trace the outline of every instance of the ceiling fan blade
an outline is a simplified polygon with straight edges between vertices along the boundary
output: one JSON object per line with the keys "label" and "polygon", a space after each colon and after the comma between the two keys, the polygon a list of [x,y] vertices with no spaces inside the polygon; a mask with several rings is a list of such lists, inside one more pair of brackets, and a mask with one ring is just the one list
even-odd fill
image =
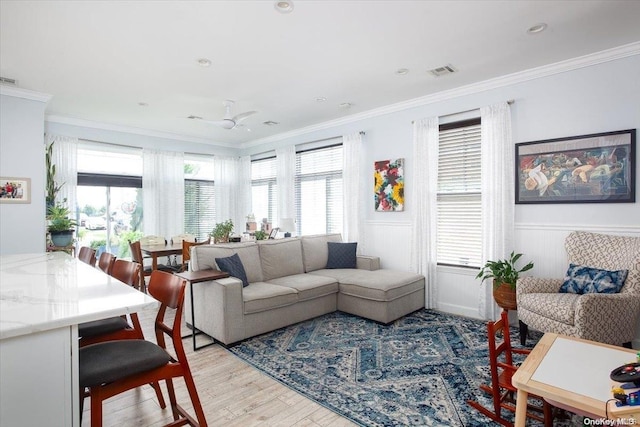
{"label": "ceiling fan blade", "polygon": [[225,129],[232,129],[236,124],[236,122],[230,119],[225,119],[221,120],[202,120],[203,122],[215,125],[221,127]]}
{"label": "ceiling fan blade", "polygon": [[236,115],[232,120],[237,123],[236,124],[241,122],[250,116],[254,114],[258,113],[258,111],[250,111],[248,112],[243,113]]}

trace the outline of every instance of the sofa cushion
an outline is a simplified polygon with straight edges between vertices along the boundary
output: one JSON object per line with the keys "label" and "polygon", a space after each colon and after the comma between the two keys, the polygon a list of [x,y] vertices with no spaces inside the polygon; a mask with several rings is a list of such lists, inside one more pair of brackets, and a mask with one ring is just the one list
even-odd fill
{"label": "sofa cushion", "polygon": [[215,258],[216,262],[219,267],[221,271],[228,273],[229,275],[238,279],[243,282],[243,287],[249,286],[249,284],[245,270],[243,265],[237,253],[236,253],[231,256],[223,258]]}
{"label": "sofa cushion", "polygon": [[342,242],[341,234],[327,234],[317,235],[301,236],[301,241],[304,261],[304,271],[309,272],[326,268],[328,257],[328,249],[327,242]]}
{"label": "sofa cushion", "polygon": [[340,293],[366,299],[378,301],[391,301],[425,288],[424,276],[408,272],[391,270],[377,270],[373,271],[354,269],[327,269],[314,271],[310,274],[332,277],[339,281],[339,285]]}
{"label": "sofa cushion", "polygon": [[327,242],[328,250],[328,258],[326,268],[329,269],[341,269],[348,268],[353,269],[357,268],[357,259],[356,255],[357,247],[357,243],[349,243]]}
{"label": "sofa cushion", "polygon": [[606,270],[580,265],[570,264],[565,276],[564,281],[560,288],[559,293],[566,293],[582,294],[591,293],[618,293],[624,284],[626,278],[629,270],[620,270],[614,271]]}
{"label": "sofa cushion", "polygon": [[249,283],[263,281],[259,252],[257,244],[252,242],[247,243],[236,243],[209,245],[193,246],[192,251],[191,267],[196,271],[207,269],[220,269],[214,258],[222,258],[230,256],[237,253],[244,267],[247,277]]}
{"label": "sofa cushion", "polygon": [[518,297],[518,307],[536,314],[542,317],[549,318],[561,323],[574,326],[574,316],[578,299],[581,295],[570,293],[532,293],[530,294],[523,294]]}
{"label": "sofa cushion", "polygon": [[248,314],[270,310],[276,308],[293,304],[298,301],[298,295],[296,290],[290,287],[263,282],[256,282],[243,289],[244,314]]}
{"label": "sofa cushion", "polygon": [[280,286],[285,286],[295,289],[298,293],[298,300],[301,301],[315,298],[338,292],[338,282],[333,278],[303,273],[295,275],[287,276],[271,280],[268,283],[276,284]]}
{"label": "sofa cushion", "polygon": [[287,238],[283,239],[260,241],[258,245],[262,269],[263,280],[266,281],[277,278],[292,275],[299,274],[304,272],[300,239],[296,238]]}

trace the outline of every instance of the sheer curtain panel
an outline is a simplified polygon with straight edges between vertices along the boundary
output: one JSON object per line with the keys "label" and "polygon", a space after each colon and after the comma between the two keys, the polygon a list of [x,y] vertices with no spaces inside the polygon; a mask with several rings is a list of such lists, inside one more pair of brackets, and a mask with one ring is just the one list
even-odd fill
{"label": "sheer curtain panel", "polygon": [[277,169],[277,180],[278,198],[277,196],[278,204],[276,226],[279,224],[282,218],[296,218],[295,199],[295,182],[296,160],[296,150],[294,145],[276,149]]}
{"label": "sheer curtain panel", "polygon": [[[362,191],[363,179],[360,160],[362,149],[362,133],[359,132],[343,136],[343,167],[342,171],[343,183],[343,195],[344,199],[343,212],[343,240],[346,242],[358,242],[360,238],[359,230],[359,226],[362,216],[362,197],[364,193]],[[358,244],[358,249],[362,246]]]}
{"label": "sheer curtain panel", "polygon": [[76,216],[78,207],[76,206],[77,200],[77,154],[78,138],[47,134],[46,139],[47,146],[53,142],[52,163],[56,165],[56,173],[55,180],[57,184],[62,186],[56,198],[56,203],[62,203],[66,199],[65,205],[75,218]]}
{"label": "sheer curtain panel", "polygon": [[172,236],[184,233],[184,193],[185,189],[184,178],[184,158],[183,153],[173,152],[164,152],[144,149],[143,154],[143,230],[146,235],[159,235],[167,239]]}
{"label": "sheer curtain panel", "polygon": [[234,222],[234,231],[238,233],[244,231],[245,217],[248,213],[240,212],[243,197],[241,193],[241,175],[242,163],[241,159],[237,157],[221,156],[214,156],[214,175],[216,214],[216,222],[220,223],[230,219]]}
{"label": "sheer curtain panel", "polygon": [[[512,137],[510,108],[507,102],[481,108],[481,154],[482,216],[482,256],[481,265],[485,264],[487,260],[496,260],[506,258],[514,248],[514,148]],[[493,298],[493,287],[490,279],[481,284],[479,307],[479,313],[483,318],[493,320],[498,317],[499,310]]]}
{"label": "sheer curtain panel", "polygon": [[413,169],[415,178],[412,187],[410,200],[415,204],[412,209],[412,223],[413,231],[411,241],[411,267],[417,273],[425,276],[425,308],[435,308],[437,303],[437,264],[436,241],[435,237],[437,233],[437,182],[438,176],[439,122],[437,117],[416,120],[413,125]]}

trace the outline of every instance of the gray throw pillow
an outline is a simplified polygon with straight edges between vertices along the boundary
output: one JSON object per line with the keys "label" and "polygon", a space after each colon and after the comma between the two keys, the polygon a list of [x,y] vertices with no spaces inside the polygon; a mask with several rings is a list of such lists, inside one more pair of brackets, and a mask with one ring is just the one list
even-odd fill
{"label": "gray throw pillow", "polygon": [[217,264],[221,271],[228,273],[229,275],[238,279],[242,281],[243,287],[250,286],[247,277],[246,272],[243,266],[242,262],[237,254],[233,254],[232,256],[224,258],[214,258]]}
{"label": "gray throw pillow", "polygon": [[357,259],[356,254],[357,242],[351,243],[327,242],[328,248],[328,252],[327,269],[353,269],[357,268]]}

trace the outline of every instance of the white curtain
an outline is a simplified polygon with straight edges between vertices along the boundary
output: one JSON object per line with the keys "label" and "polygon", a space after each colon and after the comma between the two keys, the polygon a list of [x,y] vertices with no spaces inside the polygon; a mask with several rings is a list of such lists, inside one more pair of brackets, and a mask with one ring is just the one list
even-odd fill
{"label": "white curtain", "polygon": [[295,203],[295,179],[296,155],[295,146],[290,146],[276,149],[277,174],[276,174],[278,193],[278,217],[275,224],[279,224],[283,218],[296,218]]}
{"label": "white curtain", "polygon": [[410,194],[409,202],[414,204],[411,209],[412,213],[411,255],[410,264],[414,271],[425,276],[425,308],[436,308],[437,302],[437,247],[436,243],[437,221],[437,190],[438,168],[439,138],[439,122],[437,117],[416,120],[413,125],[413,172],[414,178]]}
{"label": "white curtain", "polygon": [[[481,108],[481,182],[482,200],[481,204],[482,214],[482,254],[481,265],[485,264],[487,260],[496,260],[505,258],[513,249],[514,235],[514,147],[512,139],[510,107],[506,102]],[[496,319],[499,314],[499,309],[492,296],[493,289],[491,280],[486,280],[481,285],[479,308],[479,314],[486,319]]]}
{"label": "white curtain", "polygon": [[[57,184],[62,186],[56,198],[56,203],[63,203],[70,211],[73,217],[77,218],[77,170],[77,152],[78,138],[46,134],[46,146],[54,142],[52,153],[52,163],[56,165],[56,173],[55,180]],[[66,202],[62,202],[66,199]]]}
{"label": "white curtain", "polygon": [[[359,226],[363,215],[362,208],[362,196],[363,198],[362,186],[364,179],[361,168],[360,160],[362,153],[362,133],[359,132],[343,136],[343,166],[342,170],[343,186],[343,240],[346,242],[357,242],[360,240]],[[362,246],[358,244],[358,249]]]}
{"label": "white curtain", "polygon": [[247,213],[242,212],[241,201],[244,197],[241,193],[241,178],[242,172],[241,159],[237,157],[219,156],[214,156],[215,205],[216,217],[216,222],[220,223],[231,219],[234,224],[234,231],[237,233],[244,231],[245,216]]}
{"label": "white curtain", "polygon": [[236,231],[241,234],[246,228],[246,218],[252,211],[252,198],[251,175],[251,156],[244,156],[240,158],[239,194],[238,210],[236,216],[239,221],[236,226]]}
{"label": "white curtain", "polygon": [[184,233],[184,158],[183,153],[173,152],[165,152],[144,149],[143,154],[143,227],[145,235],[157,235],[168,239],[172,236]]}

